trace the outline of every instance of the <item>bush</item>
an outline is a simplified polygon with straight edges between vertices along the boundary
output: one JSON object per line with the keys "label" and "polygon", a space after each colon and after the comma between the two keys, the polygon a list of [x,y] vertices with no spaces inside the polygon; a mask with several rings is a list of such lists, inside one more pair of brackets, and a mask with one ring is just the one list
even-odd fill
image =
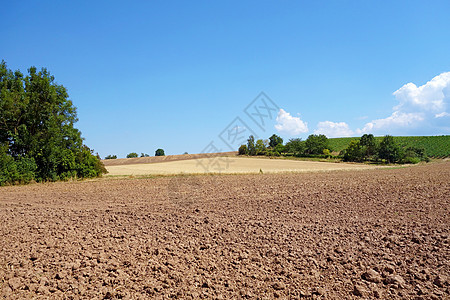
{"label": "bush", "polygon": [[416,164],[420,162],[421,160],[420,158],[416,157],[414,157],[406,156],[401,162],[405,164]]}
{"label": "bush", "polygon": [[117,159],[117,155],[109,155],[105,157],[105,161],[107,159]]}
{"label": "bush", "polygon": [[126,158],[137,158],[138,156],[138,154],[134,152],[127,154]]}

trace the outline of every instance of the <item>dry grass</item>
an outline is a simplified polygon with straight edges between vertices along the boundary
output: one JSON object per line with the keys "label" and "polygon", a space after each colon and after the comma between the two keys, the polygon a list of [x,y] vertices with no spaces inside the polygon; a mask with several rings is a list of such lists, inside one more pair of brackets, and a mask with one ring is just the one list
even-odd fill
{"label": "dry grass", "polygon": [[241,173],[239,174],[257,173],[261,172],[266,173],[297,172],[323,171],[346,170],[357,170],[378,168],[376,166],[357,164],[304,161],[300,161],[273,159],[236,157],[215,157],[209,158],[173,161],[157,163],[106,166],[110,176],[145,175],[163,175],[215,173],[232,174]]}

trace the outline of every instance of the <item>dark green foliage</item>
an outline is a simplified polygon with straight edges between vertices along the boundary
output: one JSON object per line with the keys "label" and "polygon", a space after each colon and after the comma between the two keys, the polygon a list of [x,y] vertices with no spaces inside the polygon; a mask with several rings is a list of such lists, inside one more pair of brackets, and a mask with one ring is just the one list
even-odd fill
{"label": "dark green foliage", "polygon": [[[423,136],[393,137],[395,142],[405,148],[410,147],[416,147],[424,149],[426,154],[431,157],[439,158],[450,157],[450,135],[446,135],[444,136]],[[351,140],[360,138],[355,137],[351,138],[335,138],[329,139],[330,147],[331,150],[338,152],[343,150],[347,147]],[[384,138],[382,137],[375,137],[375,142],[378,143]]]}
{"label": "dark green foliage", "polygon": [[377,144],[374,136],[372,135],[374,134],[364,134],[360,139],[360,141],[359,142],[362,148],[362,151],[366,157],[370,157],[376,154],[377,152]]}
{"label": "dark green foliage", "polygon": [[155,156],[165,156],[165,153],[163,149],[157,149],[155,152]]}
{"label": "dark green foliage", "polygon": [[0,185],[9,184],[24,183],[28,183],[34,179],[35,172],[37,167],[35,163],[33,158],[23,157],[19,157],[15,160],[12,156],[8,155],[7,146],[0,146]]}
{"label": "dark green foliage", "polygon": [[280,143],[276,145],[273,149],[274,152],[277,156],[281,154],[286,152],[286,146],[285,146],[281,143]]}
{"label": "dark green foliage", "polygon": [[138,154],[134,152],[127,154],[126,158],[137,158],[138,156]]}
{"label": "dark green foliage", "polygon": [[149,154],[141,153],[141,156],[139,157],[149,157],[150,155]]}
{"label": "dark green foliage", "polygon": [[265,155],[266,153],[266,146],[263,140],[262,139],[258,139],[256,142],[255,147],[256,155]]}
{"label": "dark green foliage", "polygon": [[285,150],[287,153],[291,153],[295,156],[303,156],[306,148],[305,142],[303,141],[299,138],[294,138],[296,139],[290,139],[289,142],[287,142],[285,146]]}
{"label": "dark green foliage", "polygon": [[[343,140],[348,143],[346,148],[341,150],[339,156],[333,155],[329,149],[329,141],[325,135],[310,135],[306,141],[302,141],[300,138],[290,139],[284,146],[281,142],[274,147],[268,147],[269,141],[260,139],[256,141],[253,136],[249,137],[247,145],[241,145],[239,149],[239,154],[275,156],[290,156],[316,158],[336,159],[340,157],[345,161],[361,162],[368,161],[374,163],[386,162],[387,163],[416,163],[422,161],[429,161],[424,148],[422,147],[402,146],[395,142],[395,138],[391,136],[384,137],[379,146],[376,139],[372,134],[365,134],[360,138],[352,138],[332,139],[332,141]],[[336,151],[336,143],[331,143],[331,147]],[[271,140],[275,140],[277,136],[275,134],[270,137]]]}
{"label": "dark green foliage", "polygon": [[241,155],[246,155],[248,154],[248,150],[246,145],[242,145],[239,147],[238,154]]}
{"label": "dark green foliage", "polygon": [[250,135],[247,141],[247,147],[249,156],[250,155],[256,155],[255,140],[253,135]]}
{"label": "dark green foliage", "polygon": [[363,161],[363,160],[365,156],[363,147],[361,147],[360,143],[361,142],[356,140],[352,140],[349,145],[344,151],[343,157],[344,161],[348,161],[359,162]]}
{"label": "dark green foliage", "polygon": [[275,134],[273,134],[269,139],[269,145],[271,148],[275,148],[276,146],[280,144],[282,145],[283,143],[283,139],[279,136]]}
{"label": "dark green foliage", "polygon": [[381,142],[379,147],[378,156],[380,158],[386,160],[386,162],[391,163],[399,162],[401,160],[402,156],[401,149],[398,144],[396,144],[393,137],[389,135],[386,135]]}
{"label": "dark green foliage", "polygon": [[324,135],[317,135],[313,134],[308,136],[307,140],[305,142],[305,153],[308,154],[315,154],[315,155],[319,154],[323,154],[323,150],[328,148],[328,138]]}
{"label": "dark green foliage", "polygon": [[105,161],[107,159],[117,159],[117,155],[109,155],[105,157]]}
{"label": "dark green foliage", "polygon": [[106,171],[99,160],[83,143],[80,132],[73,126],[77,122],[76,109],[68,98],[68,93],[64,86],[56,84],[52,75],[44,68],[38,72],[35,67],[29,68],[27,77],[18,71],[14,72],[7,69],[6,64],[3,60],[0,66],[0,142],[3,146],[2,163],[2,170],[0,184],[26,183],[32,180],[40,181],[51,180],[63,180],[74,177],[89,177],[98,176]]}

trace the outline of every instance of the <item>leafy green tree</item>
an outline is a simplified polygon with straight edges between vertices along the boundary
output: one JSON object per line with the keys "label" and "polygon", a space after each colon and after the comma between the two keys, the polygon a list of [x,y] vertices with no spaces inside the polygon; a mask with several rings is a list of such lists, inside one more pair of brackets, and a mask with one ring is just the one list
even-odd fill
{"label": "leafy green tree", "polygon": [[127,154],[126,158],[137,158],[138,156],[138,154],[134,152]]}
{"label": "leafy green tree", "polygon": [[305,142],[305,152],[308,154],[322,154],[324,149],[328,149],[328,138],[324,135],[317,135],[313,134],[308,136],[307,140]]}
{"label": "leafy green tree", "polygon": [[269,139],[269,145],[272,149],[276,147],[277,145],[282,144],[283,144],[283,139],[279,136],[275,134],[273,134]]}
{"label": "leafy green tree", "polygon": [[305,142],[303,141],[299,138],[294,138],[296,139],[291,139],[286,143],[285,147],[285,151],[289,153],[291,153],[295,156],[303,156],[305,151],[306,145],[305,147]]}
{"label": "leafy green tree", "polygon": [[107,159],[117,159],[117,155],[109,155],[105,157],[105,161]]}
{"label": "leafy green tree", "polygon": [[163,149],[160,148],[155,151],[155,156],[165,156],[165,153]]}
{"label": "leafy green tree", "polygon": [[262,139],[258,139],[256,142],[255,147],[256,155],[264,155],[266,152],[266,146],[263,140]]}
{"label": "leafy green tree", "polygon": [[252,156],[256,155],[255,140],[254,136],[252,135],[250,135],[247,141],[247,144],[248,154]]}
{"label": "leafy green tree", "polygon": [[378,151],[378,154],[379,158],[384,159],[389,163],[394,163],[399,161],[402,157],[401,148],[395,142],[393,137],[389,135],[386,135],[380,143]]}
{"label": "leafy green tree", "polygon": [[[29,68],[27,77],[19,71],[13,72],[7,69],[6,64],[3,60],[0,64],[0,144],[6,147],[6,156],[11,157],[17,166],[29,165],[30,169],[17,168],[18,172],[23,171],[37,181],[67,179],[71,177],[90,177],[99,176],[106,171],[98,158],[94,155],[92,151],[83,144],[80,131],[73,126],[78,121],[75,107],[73,105],[64,86],[55,83],[54,77],[44,68],[39,71],[34,67]],[[87,173],[85,168],[92,168]],[[3,157],[7,162],[11,159]]]}
{"label": "leafy green tree", "polygon": [[248,150],[246,145],[242,145],[239,147],[238,154],[241,155],[246,155],[248,154]]}
{"label": "leafy green tree", "polygon": [[276,145],[273,150],[275,150],[273,151],[279,154],[285,153],[286,149],[286,147],[281,143],[280,143]]}
{"label": "leafy green tree", "polygon": [[374,138],[373,134],[364,134],[360,139],[360,146],[364,149],[362,149],[366,158],[370,157],[376,154],[377,148],[375,137]]}
{"label": "leafy green tree", "polygon": [[344,161],[357,161],[359,162],[363,160],[364,156],[363,150],[360,144],[360,141],[354,140],[352,140],[349,144],[349,146],[344,150],[344,154],[343,157]]}

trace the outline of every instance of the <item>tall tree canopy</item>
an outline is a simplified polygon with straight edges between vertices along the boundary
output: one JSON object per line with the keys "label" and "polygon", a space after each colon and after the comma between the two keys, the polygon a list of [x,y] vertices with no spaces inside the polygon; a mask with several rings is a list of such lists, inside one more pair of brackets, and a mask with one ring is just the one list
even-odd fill
{"label": "tall tree canopy", "polygon": [[[73,177],[94,177],[99,176],[106,171],[101,162],[83,142],[80,131],[73,126],[78,121],[76,112],[65,87],[56,83],[54,77],[44,68],[39,72],[32,66],[28,71],[28,75],[24,76],[20,71],[13,72],[7,68],[6,62],[2,61],[0,67],[0,184],[33,180],[40,181],[49,180],[53,181],[67,179]],[[25,173],[32,176],[22,178],[19,173]]]}

